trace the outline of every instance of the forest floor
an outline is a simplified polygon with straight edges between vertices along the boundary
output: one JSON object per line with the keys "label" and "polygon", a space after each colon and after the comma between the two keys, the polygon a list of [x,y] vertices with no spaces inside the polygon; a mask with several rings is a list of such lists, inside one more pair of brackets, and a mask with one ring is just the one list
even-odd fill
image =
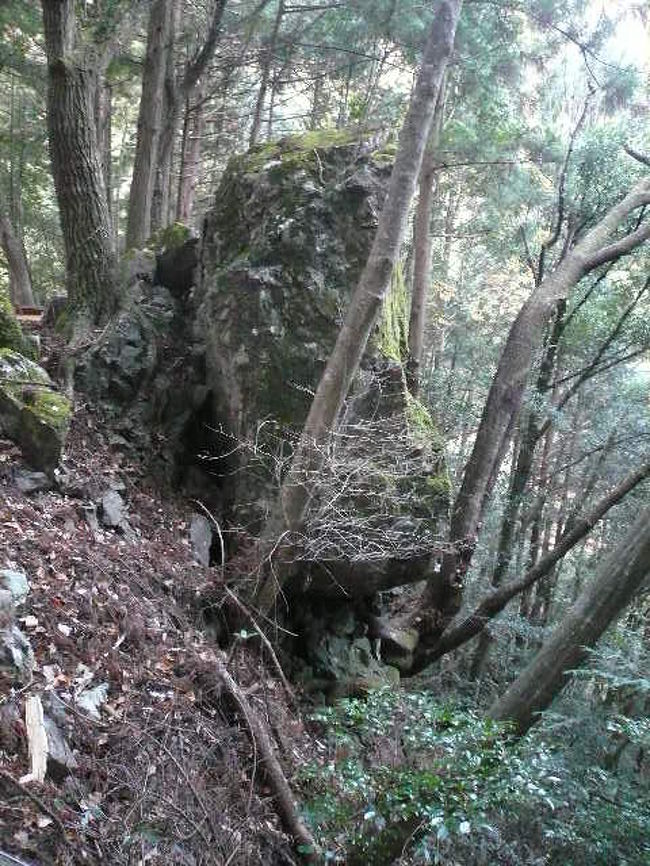
{"label": "forest floor", "polygon": [[[16,623],[30,641],[35,657],[33,681],[21,689],[0,669],[0,849],[38,864],[107,863],[194,864],[295,863],[289,838],[282,832],[245,724],[220,689],[213,672],[216,647],[203,630],[202,598],[214,594],[220,578],[217,570],[193,562],[188,530],[192,505],[155,487],[123,438],[114,434],[83,404],[76,411],[57,482],[51,490],[23,494],[16,483],[24,468],[19,453],[8,441],[0,441],[0,567],[25,571],[31,588],[25,602],[17,608]],[[275,737],[284,769],[289,778],[307,750],[313,757],[314,745],[276,677],[267,672],[253,641],[241,641],[229,649],[228,668]],[[25,697],[38,694],[45,711],[70,748],[71,768],[49,763],[45,783],[19,782],[29,771],[28,742],[24,719]],[[101,524],[101,499],[109,491],[119,492],[128,509],[121,527],[109,528]]]}

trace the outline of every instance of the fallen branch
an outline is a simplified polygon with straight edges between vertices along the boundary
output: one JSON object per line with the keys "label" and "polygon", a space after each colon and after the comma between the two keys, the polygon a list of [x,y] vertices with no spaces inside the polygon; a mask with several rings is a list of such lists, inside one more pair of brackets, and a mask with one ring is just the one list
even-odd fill
{"label": "fallen branch", "polygon": [[286,829],[293,837],[304,860],[309,863],[321,863],[320,851],[310,831],[300,816],[291,790],[277,757],[266,727],[257,714],[238,685],[228,671],[221,656],[215,658],[217,676],[243,716],[248,727],[253,745],[262,757],[265,775],[275,797],[278,813]]}
{"label": "fallen branch", "polygon": [[3,769],[0,769],[0,778],[15,790],[29,799],[38,807],[41,812],[50,818],[57,829],[66,845],[69,844],[63,823],[57,814],[38,796],[23,785],[9,773]]}
{"label": "fallen branch", "polygon": [[237,596],[236,594],[227,587],[225,587],[225,592],[235,605],[249,621],[260,638],[269,655],[279,677],[291,702],[295,706],[297,703],[294,691],[291,685],[287,679],[277,656],[269,640],[257,623],[252,613]]}

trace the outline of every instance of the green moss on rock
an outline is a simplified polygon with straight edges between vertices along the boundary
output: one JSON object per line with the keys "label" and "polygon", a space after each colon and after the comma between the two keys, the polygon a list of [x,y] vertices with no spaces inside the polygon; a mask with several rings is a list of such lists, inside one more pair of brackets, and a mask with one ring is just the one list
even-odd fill
{"label": "green moss on rock", "polygon": [[46,372],[31,360],[8,348],[1,348],[0,353],[0,428],[4,434],[18,444],[27,460],[38,469],[51,473],[59,461],[71,419],[72,407],[67,398],[54,390],[54,386]]}
{"label": "green moss on rock", "polygon": [[390,290],[383,304],[376,340],[376,346],[379,352],[390,359],[401,363],[406,355],[408,342],[408,330],[409,298],[401,263],[397,263],[393,271]]}
{"label": "green moss on rock", "polygon": [[0,348],[8,348],[21,353],[29,357],[35,357],[35,350],[33,345],[24,337],[19,323],[16,318],[8,293],[5,289],[0,288]]}
{"label": "green moss on rock", "polygon": [[[192,237],[190,229],[184,223],[176,222],[160,229],[152,235],[146,245],[146,248],[157,252],[164,250],[178,249]],[[132,254],[138,255],[136,250]]]}
{"label": "green moss on rock", "polygon": [[330,149],[340,147],[349,147],[359,141],[359,132],[343,129],[323,129],[310,131],[300,135],[287,136],[276,141],[256,146],[246,154],[238,158],[239,165],[247,172],[259,172],[268,167],[275,168],[279,166],[268,166],[276,161],[286,169],[293,171],[302,165],[307,168],[319,169],[317,153],[318,149]]}
{"label": "green moss on rock", "polygon": [[416,439],[428,445],[435,451],[444,452],[444,440],[428,408],[418,399],[407,393],[406,398],[406,416],[410,431]]}

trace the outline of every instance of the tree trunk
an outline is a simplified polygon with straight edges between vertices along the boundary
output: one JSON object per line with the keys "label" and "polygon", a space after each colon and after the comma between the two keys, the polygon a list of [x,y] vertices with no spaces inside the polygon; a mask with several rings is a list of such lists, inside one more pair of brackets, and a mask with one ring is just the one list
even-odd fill
{"label": "tree trunk", "polygon": [[34,306],[34,301],[30,273],[22,245],[14,233],[8,217],[2,216],[0,220],[0,244],[7,260],[10,284],[10,296],[14,306]]}
{"label": "tree trunk", "polygon": [[150,12],[138,123],[136,149],[130,193],[126,238],[127,249],[141,247],[148,239],[151,232],[151,214],[161,129],[167,54],[172,22],[172,0],[154,0]]}
{"label": "tree trunk", "polygon": [[539,714],[548,708],[555,697],[564,687],[568,673],[583,663],[588,653],[611,623],[618,617],[633,598],[650,573],[650,508],[645,508],[620,545],[604,560],[595,577],[585,589],[542,649],[501,698],[494,703],[489,712],[491,719],[513,721],[519,733],[523,734],[538,720]]}
{"label": "tree trunk", "polygon": [[559,544],[522,576],[500,586],[487,595],[470,614],[465,617],[457,626],[447,630],[433,647],[418,656],[411,672],[416,673],[425,667],[480,634],[490,620],[503,610],[512,599],[532,586],[543,577],[579,542],[586,537],[596,524],[613,507],[650,475],[650,463],[646,463],[628,476],[608,494],[596,503],[589,513],[575,522],[574,526],[562,536]]}
{"label": "tree trunk", "polygon": [[204,117],[201,88],[196,88],[197,101],[193,107],[186,101],[186,114],[183,133],[183,143],[176,220],[188,225],[191,220],[195,193],[199,179],[201,162],[201,144],[204,128]]}
{"label": "tree trunk", "polygon": [[96,323],[111,314],[117,306],[116,262],[112,244],[112,233],[94,122],[94,103],[96,91],[96,73],[76,41],[75,0],[42,0],[44,27],[48,69],[48,103],[47,107],[49,146],[65,249],[68,296],[73,309],[87,312]]}
{"label": "tree trunk", "polygon": [[[510,564],[513,535],[524,491],[530,478],[536,447],[539,440],[540,428],[539,412],[533,407],[528,413],[521,438],[516,467],[512,477],[500,532],[497,562],[492,581],[493,586],[499,585]],[[555,366],[559,341],[562,335],[564,313],[566,309],[566,302],[562,301],[558,306],[535,387],[536,392],[533,403],[546,398]]]}
{"label": "tree trunk", "polygon": [[440,88],[435,110],[431,132],[423,160],[419,181],[419,193],[414,228],[414,264],[408,337],[408,357],[406,369],[407,384],[414,397],[418,395],[420,383],[420,368],[422,360],[426,314],[426,306],[431,280],[431,218],[436,186],[436,153],[439,141],[444,108],[444,83]]}
{"label": "tree trunk", "polygon": [[258,92],[249,139],[249,147],[253,147],[257,142],[260,133],[271,70],[276,50],[278,36],[284,14],[284,0],[278,0],[278,6],[274,23],[268,46],[262,51],[260,85]]}
{"label": "tree trunk", "polygon": [[165,226],[168,222],[169,204],[171,193],[171,173],[174,145],[180,109],[180,100],[177,93],[176,74],[175,42],[180,14],[180,0],[173,0],[169,28],[168,42],[165,49],[165,74],[163,92],[162,126],[158,143],[157,160],[152,198],[150,230],[154,232]]}
{"label": "tree trunk", "polygon": [[[439,6],[430,31],[419,74],[400,136],[398,149],[387,196],[369,257],[347,311],[346,317],[316,392],[291,466],[280,496],[281,509],[272,518],[267,533],[288,528],[294,531],[301,527],[315,482],[313,473],[318,464],[318,452],[332,429],[366,347],[368,339],[390,284],[394,268],[400,254],[410,207],[444,73],[452,51],[462,0],[443,0]],[[274,578],[263,585],[259,603],[263,610],[270,610],[280,588]]]}
{"label": "tree trunk", "polygon": [[489,479],[497,469],[497,457],[513,416],[518,413],[536,350],[553,307],[567,296],[580,279],[595,268],[630,252],[650,237],[650,223],[645,224],[617,241],[607,243],[613,232],[632,211],[650,203],[650,176],[643,179],[584,236],[550,275],[545,277],[522,308],[511,327],[490,389],[472,451],[464,472],[461,487],[453,507],[450,525],[450,552],[444,557],[440,573],[431,576],[424,594],[421,611],[414,623],[425,645],[435,643],[448,623],[460,609],[464,576],[470,565],[481,521],[481,507]]}
{"label": "tree trunk", "polygon": [[157,158],[151,206],[151,230],[156,230],[167,225],[174,215],[172,209],[176,202],[172,200],[171,189],[173,154],[182,106],[191,100],[194,90],[213,56],[219,41],[221,23],[228,0],[215,0],[211,21],[203,45],[192,61],[187,64],[181,81],[177,82],[175,69],[174,42],[180,11],[178,0],[171,0],[172,4],[165,64],[164,101],[162,129],[159,137]]}
{"label": "tree trunk", "polygon": [[[106,200],[109,213],[109,219],[111,226],[113,225],[112,212],[112,152],[111,148],[112,130],[112,87],[102,80],[97,82],[97,86],[95,106],[95,122],[97,133],[98,145],[104,182]],[[115,237],[112,242],[115,244]]]}

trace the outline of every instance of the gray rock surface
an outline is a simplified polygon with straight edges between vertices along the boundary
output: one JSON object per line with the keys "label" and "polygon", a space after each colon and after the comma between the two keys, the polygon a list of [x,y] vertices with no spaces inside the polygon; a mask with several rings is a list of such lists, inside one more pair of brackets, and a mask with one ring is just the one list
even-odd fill
{"label": "gray rock surface", "polygon": [[0,671],[14,680],[27,684],[31,682],[35,663],[32,647],[27,637],[13,624],[0,630]]}
{"label": "gray rock surface", "polygon": [[26,494],[48,490],[52,488],[52,482],[48,475],[43,472],[39,472],[20,469],[15,472],[14,481],[17,487],[21,492]]}
{"label": "gray rock surface", "polygon": [[0,349],[0,432],[15,442],[21,449],[26,460],[38,470],[52,474],[59,462],[69,427],[72,410],[70,402],[56,390],[46,371],[25,357],[9,349]]}
{"label": "gray rock surface", "polygon": [[192,515],[190,525],[190,538],[193,556],[197,562],[206,567],[210,566],[210,553],[213,536],[212,527],[209,520],[203,515],[198,513]]}
{"label": "gray rock surface", "polygon": [[0,569],[0,581],[5,590],[9,591],[16,605],[22,604],[25,600],[29,592],[30,587],[28,578],[24,571],[11,568]]}

